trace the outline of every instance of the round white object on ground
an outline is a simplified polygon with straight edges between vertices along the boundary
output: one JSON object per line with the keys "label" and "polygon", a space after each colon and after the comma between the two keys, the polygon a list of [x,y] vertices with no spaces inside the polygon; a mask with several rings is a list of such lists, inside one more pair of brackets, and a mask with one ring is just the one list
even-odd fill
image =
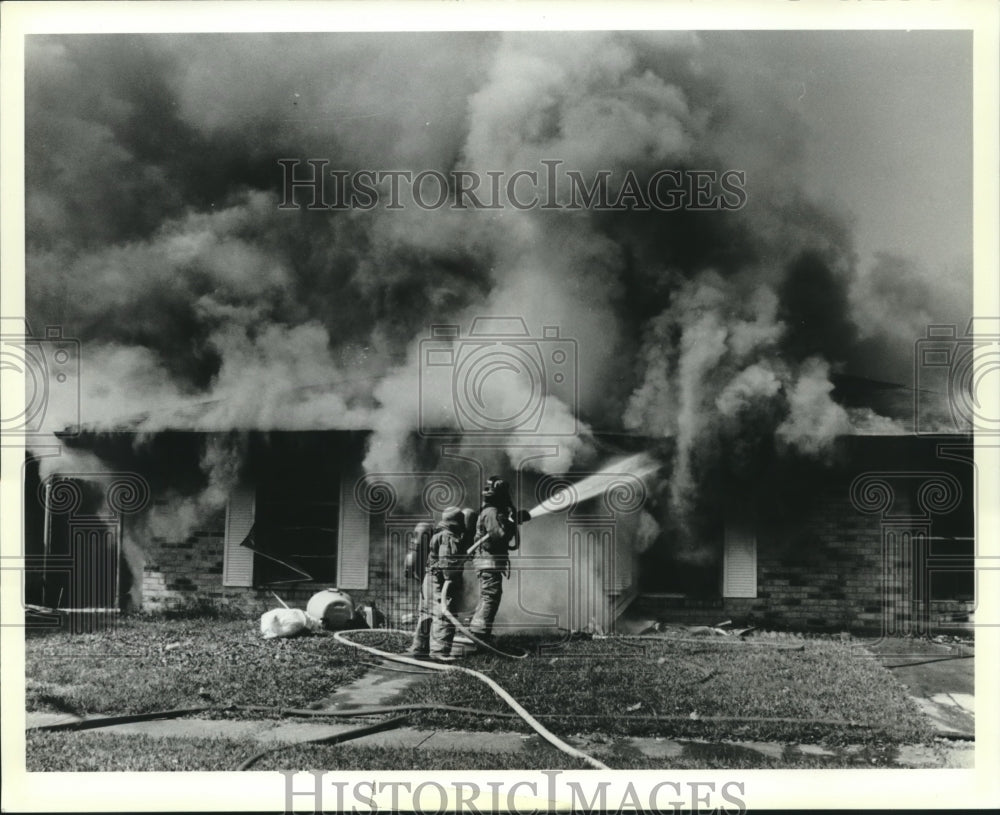
{"label": "round white object on ground", "polygon": [[312,596],[307,604],[306,613],[311,616],[321,619],[325,628],[329,630],[342,630],[351,625],[355,615],[355,608],[351,596],[345,592],[331,588],[319,592]]}

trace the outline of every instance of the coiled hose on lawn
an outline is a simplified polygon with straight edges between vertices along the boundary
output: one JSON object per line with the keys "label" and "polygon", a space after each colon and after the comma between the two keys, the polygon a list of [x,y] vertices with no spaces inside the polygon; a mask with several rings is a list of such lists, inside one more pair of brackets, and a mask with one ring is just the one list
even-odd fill
{"label": "coiled hose on lawn", "polygon": [[[564,742],[540,723],[512,696],[493,679],[482,673],[463,666],[450,664],[440,664],[413,659],[399,654],[390,653],[373,647],[355,642],[348,638],[347,634],[365,634],[365,630],[346,632],[335,632],[334,637],[337,641],[388,660],[441,671],[458,671],[472,676],[486,684],[534,730],[543,738],[558,749],[570,756],[584,761],[594,768],[606,770],[610,769],[607,765]],[[409,634],[410,632],[394,629],[375,629],[371,632],[381,634],[390,633]]]}

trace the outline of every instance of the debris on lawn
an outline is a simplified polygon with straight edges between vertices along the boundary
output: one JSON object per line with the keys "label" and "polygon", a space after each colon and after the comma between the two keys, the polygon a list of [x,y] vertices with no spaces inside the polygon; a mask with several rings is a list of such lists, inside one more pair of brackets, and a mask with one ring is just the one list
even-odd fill
{"label": "debris on lawn", "polygon": [[676,623],[648,622],[644,621],[640,624],[631,624],[618,633],[628,637],[637,637],[641,639],[654,638],[661,636],[665,639],[674,638],[719,638],[740,639],[757,630],[754,626],[735,629],[727,628],[733,624],[730,619],[713,626],[703,625],[687,625]]}
{"label": "debris on lawn", "polygon": [[314,594],[307,603],[306,612],[311,616],[321,620],[323,626],[329,630],[341,630],[351,627],[355,617],[355,608],[351,595],[333,588],[329,588]]}
{"label": "debris on lawn", "polygon": [[349,594],[334,588],[329,588],[314,594],[307,603],[306,610],[307,614],[320,620],[323,628],[333,631],[366,628],[373,629],[385,627],[386,620],[385,616],[374,603],[355,604]]}
{"label": "debris on lawn", "polygon": [[263,639],[268,639],[282,637],[292,637],[307,631],[315,631],[322,628],[322,620],[299,609],[286,608],[272,609],[264,613],[260,619],[260,628]]}
{"label": "debris on lawn", "polygon": [[592,617],[587,626],[580,631],[580,633],[601,637],[606,636],[606,632],[604,628],[596,619]]}
{"label": "debris on lawn", "polygon": [[673,624],[669,623],[654,622],[638,633],[643,636],[662,634],[669,636],[707,637],[712,636],[725,636],[731,633],[718,626]]}
{"label": "debris on lawn", "polygon": [[656,625],[656,621],[652,619],[638,619],[623,617],[616,622],[616,630],[621,634],[644,634]]}
{"label": "debris on lawn", "polygon": [[708,626],[693,626],[688,629],[686,633],[690,636],[726,636],[729,634],[725,630]]}
{"label": "debris on lawn", "polygon": [[313,633],[324,629],[333,631],[364,628],[380,628],[385,626],[385,617],[374,604],[355,605],[349,594],[330,587],[315,594],[309,600],[305,611],[289,607],[276,593],[272,592],[283,608],[272,609],[261,616],[260,626],[262,635],[265,639],[294,636],[305,633]]}
{"label": "debris on lawn", "polygon": [[964,644],[969,644],[973,641],[968,637],[963,637],[955,635],[946,635],[940,634],[935,636],[934,636],[932,641],[935,643],[949,645],[953,643]]}

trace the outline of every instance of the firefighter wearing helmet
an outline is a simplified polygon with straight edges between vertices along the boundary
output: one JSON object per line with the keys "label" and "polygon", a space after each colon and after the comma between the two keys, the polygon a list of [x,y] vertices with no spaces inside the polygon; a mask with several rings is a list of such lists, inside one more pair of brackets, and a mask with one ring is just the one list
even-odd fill
{"label": "firefighter wearing helmet", "polygon": [[[431,580],[433,611],[433,618],[430,633],[430,659],[445,662],[454,660],[450,653],[455,631],[454,624],[445,613],[445,605],[461,593],[461,583],[464,549],[462,544],[464,532],[464,519],[461,508],[449,506],[442,514],[442,518],[430,543],[430,552],[428,560],[428,570]],[[444,596],[444,584],[450,581],[451,587],[448,596]]]}
{"label": "firefighter wearing helmet", "polygon": [[479,601],[471,621],[470,630],[477,638],[489,642],[492,638],[494,621],[501,601],[503,577],[509,573],[509,552],[519,547],[518,525],[530,519],[530,515],[525,511],[519,511],[514,507],[509,486],[503,479],[493,476],[486,480],[483,490],[483,505],[477,521],[475,539],[479,544],[474,554],[474,562],[479,584]]}

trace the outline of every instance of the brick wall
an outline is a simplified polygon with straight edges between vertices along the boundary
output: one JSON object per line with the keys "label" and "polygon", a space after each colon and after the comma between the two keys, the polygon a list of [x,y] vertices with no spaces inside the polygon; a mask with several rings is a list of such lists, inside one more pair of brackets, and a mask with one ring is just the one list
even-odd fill
{"label": "brick wall", "polygon": [[797,628],[871,629],[881,627],[883,608],[883,576],[880,517],[860,513],[851,505],[846,487],[826,491],[815,503],[799,528],[787,529],[774,528],[761,530],[758,539],[758,595],[752,600],[725,600],[727,613],[750,616],[765,623]]}
{"label": "brick wall", "polygon": [[[155,613],[198,608],[253,616],[275,607],[279,604],[269,588],[227,587],[222,585],[224,535],[222,530],[201,530],[182,541],[171,541],[155,537],[147,541],[135,541],[140,550],[141,588],[137,601],[143,611]],[[385,541],[377,536],[373,525],[368,590],[352,590],[348,592],[356,604],[372,603],[381,608],[385,605],[386,589],[389,580]],[[317,583],[278,587],[273,590],[290,606],[304,608],[311,596],[329,585]]]}
{"label": "brick wall", "polygon": [[[681,623],[714,624],[730,618],[773,628],[871,631],[881,629],[883,613],[882,517],[861,513],[851,505],[845,484],[824,490],[798,521],[758,529],[758,587],[757,598],[687,597],[639,597],[633,607],[639,613]],[[269,590],[222,586],[223,534],[220,528],[200,531],[183,541],[134,541],[141,550],[141,606],[146,611],[165,611],[202,606],[254,616],[278,605]],[[402,577],[405,537],[411,527],[390,528],[377,516],[370,527],[369,589],[348,591],[356,603],[373,603],[389,616],[390,625],[406,624],[402,618],[416,610],[417,584]],[[973,613],[974,603],[962,601],[933,601],[930,610],[931,623],[948,623]],[[310,597],[326,585],[313,584],[278,588],[279,595],[291,605],[303,608]]]}
{"label": "brick wall", "polygon": [[[753,598],[695,597],[641,597],[635,610],[665,621],[711,625],[730,618],[764,627],[795,629],[873,631],[882,630],[885,599],[903,599],[905,589],[900,585],[884,587],[881,516],[861,513],[851,504],[846,484],[824,489],[798,519],[782,524],[763,524],[758,530],[757,553],[757,596]],[[966,604],[941,603],[931,604],[932,618],[937,619],[966,610]],[[906,514],[905,497],[893,507],[896,512]]]}
{"label": "brick wall", "polygon": [[143,548],[145,558],[142,567],[142,608],[147,611],[160,611],[195,602],[197,598],[203,597],[207,600],[223,600],[223,592],[221,582],[223,550],[223,538],[221,534],[206,531],[197,533],[183,541],[174,542],[158,537],[152,538]]}

